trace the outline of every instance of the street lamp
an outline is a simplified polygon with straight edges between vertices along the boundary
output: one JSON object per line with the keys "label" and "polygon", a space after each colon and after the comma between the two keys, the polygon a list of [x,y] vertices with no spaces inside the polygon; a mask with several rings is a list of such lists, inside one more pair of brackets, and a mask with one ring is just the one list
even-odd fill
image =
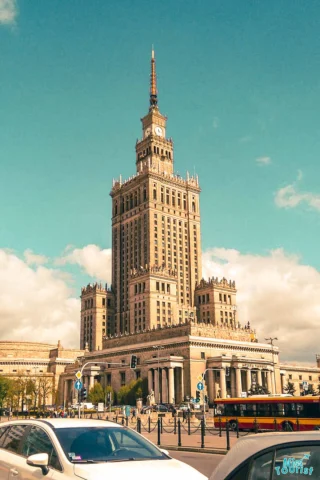
{"label": "street lamp", "polygon": [[276,337],[271,337],[269,338],[265,338],[266,341],[269,341],[272,347],[272,352],[273,368],[274,380],[275,390],[275,394],[277,389],[276,386],[276,377],[275,370],[274,353],[274,347],[273,343],[275,339],[277,342],[278,338]]}
{"label": "street lamp", "polygon": [[155,349],[157,349],[158,353],[158,357],[157,355],[158,361],[158,406],[160,403],[160,368],[159,357],[159,353],[160,349],[164,349],[164,347],[160,345],[156,345],[152,347]]}

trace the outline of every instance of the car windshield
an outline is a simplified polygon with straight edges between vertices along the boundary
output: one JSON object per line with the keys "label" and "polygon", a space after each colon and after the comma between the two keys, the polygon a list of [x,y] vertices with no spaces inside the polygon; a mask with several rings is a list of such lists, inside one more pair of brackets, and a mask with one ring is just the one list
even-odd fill
{"label": "car windshield", "polygon": [[67,458],[73,463],[100,462],[133,461],[136,460],[164,460],[170,458],[158,449],[132,430],[122,427],[77,427],[73,428],[61,428],[54,430]]}

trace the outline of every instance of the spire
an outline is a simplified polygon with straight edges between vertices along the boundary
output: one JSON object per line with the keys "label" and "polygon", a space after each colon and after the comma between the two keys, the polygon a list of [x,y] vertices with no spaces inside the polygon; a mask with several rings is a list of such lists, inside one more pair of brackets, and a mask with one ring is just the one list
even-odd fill
{"label": "spire", "polygon": [[150,86],[150,106],[151,108],[157,106],[158,101],[157,98],[157,91],[156,72],[155,57],[153,45],[152,46],[151,65]]}

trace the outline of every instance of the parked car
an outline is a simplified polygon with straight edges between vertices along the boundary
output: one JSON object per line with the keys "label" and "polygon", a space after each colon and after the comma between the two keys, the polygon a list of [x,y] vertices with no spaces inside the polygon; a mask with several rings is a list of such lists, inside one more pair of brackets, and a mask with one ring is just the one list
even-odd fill
{"label": "parked car", "polygon": [[255,480],[274,480],[278,478],[287,480],[305,478],[306,475],[314,479],[320,479],[320,431],[315,432],[310,431],[306,432],[278,432],[255,435],[250,435],[241,439],[237,443],[228,453],[219,464],[210,477],[210,480],[242,480],[246,479]]}
{"label": "parked car", "polygon": [[208,478],[191,467],[170,457],[167,451],[159,449],[151,442],[133,430],[111,422],[97,420],[61,419],[11,421],[0,425],[0,478],[6,479],[13,477],[23,480],[34,478],[45,478],[57,480],[77,479],[81,478],[87,480],[100,480],[108,478],[152,478],[152,480],[176,480],[177,476],[186,480],[204,480]]}

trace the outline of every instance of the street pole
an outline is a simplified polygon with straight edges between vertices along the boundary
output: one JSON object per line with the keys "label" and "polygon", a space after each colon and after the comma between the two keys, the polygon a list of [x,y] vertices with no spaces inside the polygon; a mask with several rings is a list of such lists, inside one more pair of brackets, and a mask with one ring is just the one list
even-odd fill
{"label": "street pole", "polygon": [[[129,366],[129,364],[125,364],[112,362],[104,362],[88,361],[81,367],[80,372],[80,377],[81,378],[77,379],[81,381],[84,368],[88,365],[91,364],[96,365],[100,364],[101,365],[124,366]],[[81,416],[80,411],[81,409],[79,399],[78,397],[78,416],[79,420]],[[79,392],[80,394],[80,389]]]}
{"label": "street pole", "polygon": [[274,346],[273,341],[279,339],[276,337],[271,337],[269,338],[265,338],[265,340],[270,341],[270,343],[272,347],[272,358],[273,368],[274,382],[275,392],[274,392],[276,395],[276,389],[277,391],[276,384],[276,378],[275,369],[274,352]]}

